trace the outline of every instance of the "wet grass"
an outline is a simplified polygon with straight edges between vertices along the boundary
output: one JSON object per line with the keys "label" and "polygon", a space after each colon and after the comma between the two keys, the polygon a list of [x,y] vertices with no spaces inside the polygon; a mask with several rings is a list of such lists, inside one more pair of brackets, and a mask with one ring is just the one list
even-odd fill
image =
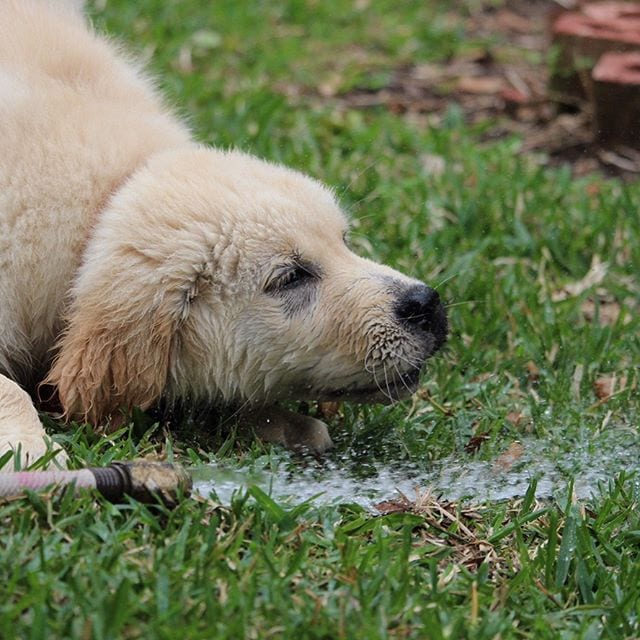
{"label": "wet grass", "polygon": [[[360,252],[434,284],[449,303],[452,331],[446,351],[433,361],[414,400],[391,407],[346,406],[330,421],[341,458],[357,465],[406,461],[425,466],[452,453],[462,459],[498,459],[516,441],[533,438],[551,442],[555,458],[569,467],[573,450],[614,432],[638,436],[640,187],[592,175],[574,180],[569,169],[548,170],[540,158],[520,154],[517,138],[480,143],[492,123],[469,126],[455,104],[438,117],[401,117],[384,109],[354,110],[335,97],[354,88],[374,88],[387,82],[393,68],[448,58],[482,43],[465,37],[463,17],[480,3],[430,3],[354,2],[185,2],[111,0],[91,9],[95,19],[151,62],[171,100],[188,114],[201,141],[239,147],[308,172],[336,187],[353,220],[353,243]],[[574,503],[569,489],[562,498],[538,504],[531,493],[517,500],[469,508],[425,499],[389,507],[378,518],[354,505],[279,504],[257,488],[237,493],[229,506],[200,498],[187,500],[172,513],[134,503],[116,506],[88,497],[34,495],[0,506],[4,548],[0,558],[0,636],[27,638],[257,638],[280,637],[327,638],[631,638],[640,636],[639,485],[635,476],[621,473],[588,502]],[[130,428],[108,439],[50,423],[79,466],[164,451],[185,462],[221,460],[229,466],[295,466],[286,454],[247,442],[211,421],[178,424],[172,435],[138,415]],[[602,392],[603,384],[614,381],[611,396]]]}

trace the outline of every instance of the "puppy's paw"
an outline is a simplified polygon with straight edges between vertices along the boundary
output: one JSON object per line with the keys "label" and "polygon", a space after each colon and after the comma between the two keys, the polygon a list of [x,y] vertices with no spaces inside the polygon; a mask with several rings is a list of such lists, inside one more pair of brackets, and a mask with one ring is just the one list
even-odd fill
{"label": "puppy's paw", "polygon": [[0,457],[11,450],[14,454],[13,459],[8,462],[4,469],[6,471],[15,466],[22,469],[29,467],[42,458],[46,457],[46,463],[40,468],[51,469],[59,468],[66,469],[68,464],[68,457],[65,451],[47,439],[38,434],[27,434],[21,433],[14,436],[9,435],[0,437]]}
{"label": "puppy's paw", "polygon": [[324,453],[334,446],[325,423],[312,417],[295,414],[291,414],[292,418],[284,427],[285,442],[285,446],[292,450],[320,454]]}
{"label": "puppy's paw", "polygon": [[14,456],[19,459],[19,466],[25,468],[45,456],[49,459],[44,467],[59,467],[66,468],[68,459],[66,454],[60,447],[49,442],[29,395],[16,384],[4,376],[0,375],[0,456],[10,451],[14,451]]}
{"label": "puppy's paw", "polygon": [[269,407],[248,415],[245,419],[251,421],[251,425],[255,430],[258,437],[264,441],[284,446],[293,451],[306,452],[316,454],[321,454],[332,448],[333,444],[326,424],[315,418],[294,413],[278,407]]}

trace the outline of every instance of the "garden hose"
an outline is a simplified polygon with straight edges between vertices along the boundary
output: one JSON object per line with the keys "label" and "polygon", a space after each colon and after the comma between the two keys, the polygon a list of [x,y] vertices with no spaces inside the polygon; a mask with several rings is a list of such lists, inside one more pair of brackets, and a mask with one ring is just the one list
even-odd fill
{"label": "garden hose", "polygon": [[130,496],[143,503],[155,503],[159,500],[169,507],[175,507],[179,499],[190,494],[192,486],[191,475],[183,468],[177,465],[140,459],[127,462],[115,462],[106,467],[98,468],[89,468],[71,471],[59,470],[0,472],[0,498],[19,496],[30,490],[38,490],[53,486],[63,486],[73,484],[76,489],[96,489],[106,498],[113,502],[123,501],[124,496]]}

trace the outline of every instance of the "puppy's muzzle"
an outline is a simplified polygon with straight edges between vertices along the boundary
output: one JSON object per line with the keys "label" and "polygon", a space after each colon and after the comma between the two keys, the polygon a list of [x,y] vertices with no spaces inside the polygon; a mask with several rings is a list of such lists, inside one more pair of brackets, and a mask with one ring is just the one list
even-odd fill
{"label": "puppy's muzzle", "polygon": [[425,342],[429,344],[428,355],[432,355],[442,346],[446,339],[448,327],[446,312],[440,300],[439,294],[433,289],[421,283],[411,286],[398,296],[394,311],[399,322]]}

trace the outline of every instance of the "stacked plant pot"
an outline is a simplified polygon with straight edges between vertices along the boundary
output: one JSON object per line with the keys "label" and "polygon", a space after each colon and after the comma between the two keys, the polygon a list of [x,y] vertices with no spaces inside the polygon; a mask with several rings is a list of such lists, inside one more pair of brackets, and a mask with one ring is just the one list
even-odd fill
{"label": "stacked plant pot", "polygon": [[620,2],[609,1],[584,3],[576,10],[559,12],[553,18],[551,24],[552,39],[556,49],[549,88],[554,99],[563,104],[579,106],[587,102],[593,112],[595,138],[602,145],[608,147],[626,146],[640,150],[640,2]]}

